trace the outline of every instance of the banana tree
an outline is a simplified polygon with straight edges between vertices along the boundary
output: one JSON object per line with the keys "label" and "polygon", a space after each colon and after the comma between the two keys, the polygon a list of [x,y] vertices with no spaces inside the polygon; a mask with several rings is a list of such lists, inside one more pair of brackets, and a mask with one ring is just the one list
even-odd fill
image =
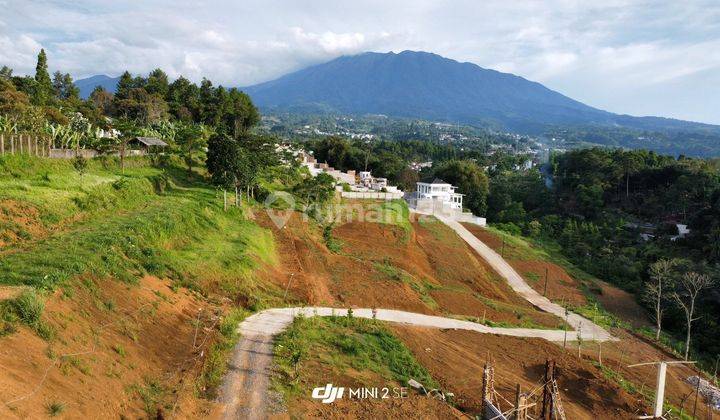
{"label": "banana tree", "polygon": [[0,115],[0,133],[17,134],[18,126],[17,122],[9,117]]}

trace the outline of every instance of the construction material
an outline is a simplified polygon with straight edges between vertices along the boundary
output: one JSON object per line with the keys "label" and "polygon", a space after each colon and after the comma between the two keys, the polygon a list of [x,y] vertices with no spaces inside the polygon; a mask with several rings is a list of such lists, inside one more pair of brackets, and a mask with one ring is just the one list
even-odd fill
{"label": "construction material", "polygon": [[715,409],[720,411],[720,388],[713,386],[709,381],[702,378],[698,376],[690,376],[685,380],[696,389],[699,395],[699,396],[703,397],[705,401]]}

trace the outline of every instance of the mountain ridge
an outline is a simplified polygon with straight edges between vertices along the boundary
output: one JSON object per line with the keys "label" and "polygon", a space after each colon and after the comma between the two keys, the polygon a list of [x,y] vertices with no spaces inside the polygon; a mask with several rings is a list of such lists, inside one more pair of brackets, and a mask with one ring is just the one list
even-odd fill
{"label": "mountain ridge", "polygon": [[538,83],[513,74],[484,68],[470,62],[461,62],[432,53],[407,50],[399,53],[380,53],[368,52],[350,56],[345,56],[290,73],[277,79],[243,88],[260,107],[267,109],[294,110],[298,109],[357,114],[383,114],[401,117],[412,117],[469,124],[492,125],[514,130],[536,132],[553,125],[617,125],[639,129],[669,129],[720,128],[714,125],[662,117],[616,114],[589,106]]}
{"label": "mountain ridge", "polygon": [[[472,62],[461,62],[429,52],[405,50],[399,53],[366,52],[355,55],[346,55],[301,69],[272,80],[242,88],[262,110],[277,110],[304,113],[375,114],[485,126],[535,134],[544,132],[548,127],[567,126],[589,126],[620,127],[653,131],[675,130],[709,131],[720,135],[720,126],[657,116],[636,116],[614,113],[592,107],[536,82],[517,75],[484,68]],[[119,80],[102,74],[75,81],[82,97],[86,99],[98,84],[113,93]]]}

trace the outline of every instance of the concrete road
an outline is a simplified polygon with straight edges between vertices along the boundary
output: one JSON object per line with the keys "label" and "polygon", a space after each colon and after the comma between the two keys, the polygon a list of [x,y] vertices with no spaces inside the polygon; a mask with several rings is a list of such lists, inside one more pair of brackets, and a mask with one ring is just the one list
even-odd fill
{"label": "concrete road", "polygon": [[[220,400],[225,406],[224,419],[259,419],[266,418],[267,397],[273,356],[273,337],[283,331],[296,316],[347,316],[347,309],[336,309],[324,307],[278,308],[266,310],[248,317],[238,326],[241,338],[234,351],[229,370],[222,387]],[[583,340],[605,341],[618,340],[604,329],[582,316],[572,313],[567,314],[567,322],[575,331],[530,329],[524,328],[495,328],[473,322],[388,309],[377,309],[375,315],[378,320],[422,327],[469,330],[483,333],[522,337],[541,338],[551,341],[576,340],[579,332]],[[506,280],[513,290],[537,308],[566,320],[566,309],[552,302],[531,288],[519,274],[498,254],[456,221],[440,216],[435,216],[452,229],[475,250]],[[374,318],[372,309],[354,309],[353,315],[360,318]]]}
{"label": "concrete road", "polygon": [[[307,307],[303,308],[276,308],[263,311],[246,318],[239,326],[241,338],[234,351],[229,370],[221,390],[220,402],[225,404],[224,419],[261,419],[266,417],[267,395],[271,372],[273,353],[273,337],[281,332],[300,314],[307,317],[318,316],[347,316],[347,309],[339,309],[324,307]],[[498,328],[467,321],[395,310],[377,309],[375,315],[377,320],[421,327],[468,330],[483,333],[522,337],[540,338],[552,341],[563,341],[566,334],[569,340],[576,340],[577,332],[572,331],[517,328]],[[360,318],[373,319],[373,310],[368,308],[353,308],[353,316]],[[583,329],[582,336],[584,340],[607,340],[607,336],[595,335],[593,331]]]}
{"label": "concrete road", "polygon": [[[442,216],[434,216],[452,229],[483,258],[487,261],[490,266],[505,279],[513,290],[533,305],[541,310],[555,315],[562,319],[566,319],[566,312],[565,308],[551,301],[530,287],[520,275],[497,253],[481,241],[468,230],[458,222]],[[575,329],[582,331],[582,337],[601,341],[616,340],[611,334],[588,319],[571,312],[567,316],[567,323]],[[573,333],[572,337],[576,337],[577,333]]]}

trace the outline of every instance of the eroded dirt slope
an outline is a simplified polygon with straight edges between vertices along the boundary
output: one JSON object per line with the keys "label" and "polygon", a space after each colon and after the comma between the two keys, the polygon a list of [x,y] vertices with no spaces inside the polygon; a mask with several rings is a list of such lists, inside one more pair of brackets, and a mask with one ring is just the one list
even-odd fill
{"label": "eroded dirt slope", "polygon": [[420,313],[457,316],[504,325],[556,328],[563,323],[559,318],[537,310],[512,292],[508,285],[468,248],[464,241],[439,222],[412,222],[412,228],[409,232],[395,225],[375,223],[348,222],[335,227],[332,231],[333,240],[340,242],[340,249],[334,253],[330,251],[319,228],[294,215],[281,230],[264,215],[260,213],[257,221],[274,232],[282,264],[272,276],[278,286],[287,288],[298,301],[312,305],[391,308]]}
{"label": "eroded dirt slope", "polygon": [[211,403],[194,398],[196,376],[203,360],[201,354],[212,341],[215,330],[212,326],[216,319],[216,307],[210,306],[184,289],[172,290],[166,282],[147,276],[134,286],[117,281],[82,278],[84,286],[59,290],[49,297],[46,306],[46,321],[55,331],[55,338],[48,343],[26,327],[2,339],[0,358],[3,373],[0,377],[0,418],[47,418],[52,403],[61,405],[63,418],[115,418],[120,414],[130,418],[143,418],[157,413],[158,407],[167,415],[182,418],[191,418],[211,414],[215,408]]}
{"label": "eroded dirt slope", "polygon": [[587,361],[578,359],[558,345],[538,339],[502,337],[465,331],[439,330],[430,330],[413,327],[393,326],[394,331],[412,351],[415,356],[446,389],[457,394],[457,406],[468,412],[478,412],[481,406],[482,372],[485,363],[489,361],[495,369],[495,390],[508,400],[498,399],[503,410],[511,409],[508,401],[513,401],[516,384],[520,384],[525,392],[535,391],[535,395],[541,394],[539,387],[542,381],[546,359],[554,359],[557,363],[561,395],[568,418],[579,419],[606,418],[631,418],[634,413],[642,408],[635,398],[604,378],[600,370]]}

